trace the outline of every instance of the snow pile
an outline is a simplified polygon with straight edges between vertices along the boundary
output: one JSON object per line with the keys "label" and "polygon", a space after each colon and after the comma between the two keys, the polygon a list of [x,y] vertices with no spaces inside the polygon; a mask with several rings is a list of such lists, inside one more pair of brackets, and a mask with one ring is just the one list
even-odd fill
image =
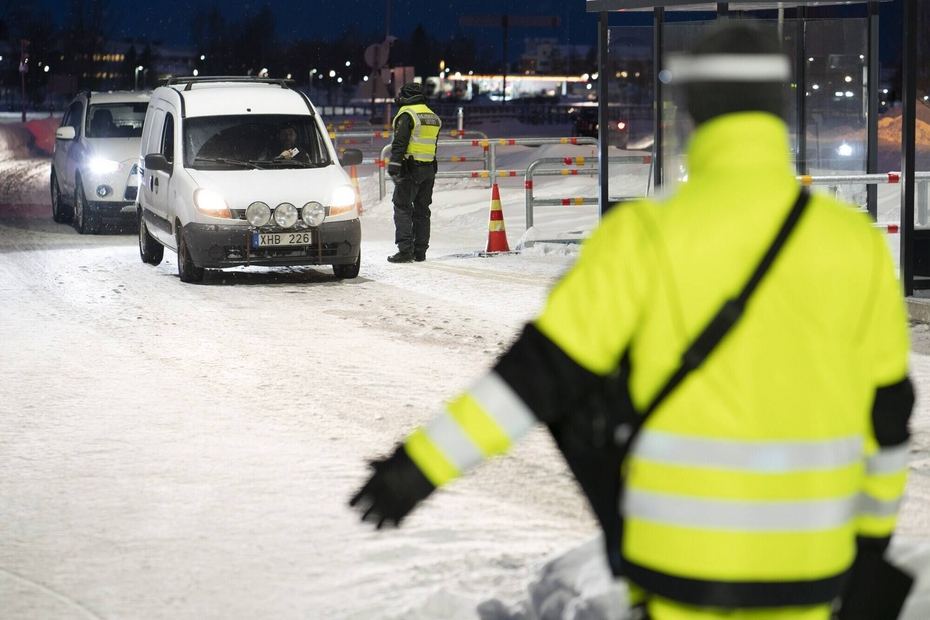
{"label": "snow pile", "polygon": [[[603,538],[598,535],[547,561],[527,588],[526,597],[514,605],[508,605],[498,599],[492,599],[481,603],[477,608],[479,620],[628,620],[627,608],[628,592],[624,583],[612,579],[603,552]],[[930,543],[894,538],[887,557],[891,562],[917,578],[899,620],[925,620],[930,617]]]}

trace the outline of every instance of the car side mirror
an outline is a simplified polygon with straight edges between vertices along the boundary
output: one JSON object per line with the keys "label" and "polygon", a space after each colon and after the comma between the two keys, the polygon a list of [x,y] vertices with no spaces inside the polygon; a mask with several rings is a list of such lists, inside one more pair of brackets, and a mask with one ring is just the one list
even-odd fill
{"label": "car side mirror", "polygon": [[75,128],[71,126],[64,126],[58,128],[55,133],[55,138],[65,140],[73,140],[76,135]]}
{"label": "car side mirror", "polygon": [[162,171],[170,173],[172,172],[172,164],[168,162],[165,156],[159,153],[151,153],[144,156],[144,160],[146,169],[157,171]]}
{"label": "car side mirror", "polygon": [[363,160],[363,154],[361,150],[357,149],[346,149],[343,154],[342,158],[340,158],[340,164],[343,166],[349,166],[360,165]]}

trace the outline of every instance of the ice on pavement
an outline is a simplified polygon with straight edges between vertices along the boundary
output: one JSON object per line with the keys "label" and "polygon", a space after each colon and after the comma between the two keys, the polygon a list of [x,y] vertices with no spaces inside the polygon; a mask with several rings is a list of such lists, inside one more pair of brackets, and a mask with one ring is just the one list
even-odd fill
{"label": "ice on pavement", "polygon": [[[4,618],[317,618],[340,620],[622,620],[625,591],[608,576],[594,522],[550,439],[539,429],[513,450],[431,497],[396,531],[374,532],[344,505],[365,474],[364,459],[379,455],[482,373],[541,306],[549,288],[578,256],[575,244],[540,243],[517,253],[477,259],[486,242],[490,193],[487,180],[450,180],[437,183],[429,261],[415,265],[391,265],[383,259],[394,251],[390,196],[380,199],[376,174],[362,168],[363,262],[359,280],[339,283],[324,269],[241,269],[209,274],[203,287],[179,284],[173,252],[156,268],[141,264],[133,235],[78,236],[67,226],[52,224],[47,204],[48,158],[0,157],[0,238],[0,615]],[[915,325],[912,369],[918,390],[909,487],[891,557],[920,576],[904,619],[926,620],[930,609],[930,329]],[[540,208],[535,229],[526,234],[522,178],[499,179],[508,243],[584,236],[598,221],[595,207]],[[592,157],[593,147],[543,146],[500,149],[498,167],[521,169],[538,157]],[[586,174],[541,182],[539,196],[596,196],[596,174]],[[612,194],[644,192],[648,166],[614,171]],[[894,218],[895,194],[879,186],[883,217]],[[500,137],[529,136],[533,128],[496,128]]]}

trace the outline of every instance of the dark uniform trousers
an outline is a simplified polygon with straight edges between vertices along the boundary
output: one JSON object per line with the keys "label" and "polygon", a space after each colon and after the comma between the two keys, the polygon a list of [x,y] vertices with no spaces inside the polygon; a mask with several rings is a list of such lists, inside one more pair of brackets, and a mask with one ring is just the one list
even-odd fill
{"label": "dark uniform trousers", "polygon": [[410,171],[395,179],[395,186],[393,196],[395,232],[395,242],[400,252],[426,251],[429,245],[430,231],[430,208],[435,177],[435,164],[431,162],[417,163],[412,164]]}

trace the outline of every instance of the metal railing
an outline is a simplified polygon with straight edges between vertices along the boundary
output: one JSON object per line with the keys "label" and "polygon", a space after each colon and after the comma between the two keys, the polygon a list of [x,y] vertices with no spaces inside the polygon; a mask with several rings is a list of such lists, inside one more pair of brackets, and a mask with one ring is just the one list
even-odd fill
{"label": "metal railing", "polygon": [[[896,184],[900,183],[901,177],[899,172],[890,172],[886,173],[841,175],[801,175],[797,177],[802,186],[825,186],[833,193],[834,197],[838,197],[840,187],[846,185],[863,185]],[[930,172],[915,172],[916,189],[915,212],[915,225],[930,226]],[[890,234],[898,233],[900,224],[877,224],[874,225],[885,230]],[[860,211],[867,212],[865,205],[860,205]]]}
{"label": "metal railing", "polygon": [[[534,207],[539,206],[568,206],[599,205],[598,197],[577,197],[535,198],[534,193],[534,178],[541,176],[573,176],[581,174],[597,174],[599,170],[599,161],[598,157],[590,158],[579,157],[567,158],[541,158],[534,161],[530,164],[525,172],[524,188],[526,227],[528,229],[534,226]],[[647,180],[651,178],[653,160],[651,156],[617,156],[608,158],[608,164],[641,164],[650,166],[646,178],[646,189],[643,195],[648,195],[649,184]],[[593,161],[591,167],[582,169],[562,168],[543,168],[549,166],[560,166],[585,165],[588,160]],[[617,202],[640,196],[623,196],[625,197],[610,198],[609,202]]]}
{"label": "metal railing", "polygon": [[[567,145],[597,146],[597,139],[588,137],[572,137],[568,138],[551,138],[485,139],[467,141],[463,140],[440,140],[436,147],[464,147],[483,148],[484,157],[466,158],[456,159],[436,156],[438,161],[481,161],[484,165],[483,169],[472,171],[439,171],[436,175],[436,179],[451,178],[464,178],[489,179],[489,188],[491,184],[490,180],[495,178],[524,176],[527,170],[498,170],[496,166],[496,151],[498,146],[522,146]],[[390,143],[381,150],[380,158],[375,161],[378,165],[379,183],[379,198],[383,199],[387,192],[386,185],[387,180],[386,167]]]}

